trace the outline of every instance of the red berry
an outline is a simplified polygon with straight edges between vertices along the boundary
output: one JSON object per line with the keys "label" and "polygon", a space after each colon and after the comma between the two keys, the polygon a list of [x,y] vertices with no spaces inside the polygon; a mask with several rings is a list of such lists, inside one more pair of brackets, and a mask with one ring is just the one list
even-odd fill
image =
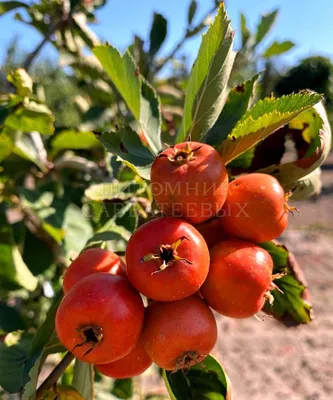
{"label": "red berry", "polygon": [[217,328],[215,319],[213,313],[203,300],[199,296],[195,295],[175,302],[153,302],[148,306],[142,336],[145,348],[150,358],[160,367],[169,370],[176,370],[189,367],[201,361],[208,355],[215,345],[217,338]]}
{"label": "red berry", "polygon": [[215,149],[208,145],[196,142],[179,143],[163,151],[155,160],[152,166],[151,175],[151,185],[154,198],[163,213],[169,216],[184,218],[194,224],[197,224],[207,220],[216,214],[224,203],[227,194],[228,184],[228,176],[223,162],[219,154]]}
{"label": "red berry", "polygon": [[133,234],[128,243],[126,253],[127,275],[133,286],[144,295],[151,299],[162,301],[174,301],[190,296],[198,290],[206,278],[209,267],[209,251],[203,238],[193,226],[183,220],[167,217],[152,220],[144,224]]}
{"label": "red berry", "polygon": [[285,194],[283,189],[279,182],[273,177],[266,174],[254,173],[238,177],[230,183],[227,199],[220,213],[222,217],[220,220],[223,225],[223,229],[231,236],[259,243],[272,240],[280,236],[286,227],[288,222],[288,217],[285,205]]}
{"label": "red berry", "polygon": [[208,304],[220,314],[235,318],[245,318],[255,315],[262,307],[265,300],[265,294],[270,288],[272,277],[273,263],[272,259],[267,251],[256,245],[251,243],[237,240],[230,240],[218,244],[212,248],[210,270],[207,278],[200,290],[201,294]]}
{"label": "red berry", "polygon": [[143,324],[144,308],[141,297],[129,283],[126,279],[115,275],[101,272],[86,277],[79,281],[64,297],[57,311],[56,318],[56,331],[61,343],[78,358],[89,363],[99,364],[112,362],[125,356],[133,349],[139,338]]}
{"label": "red berry", "polygon": [[97,272],[108,272],[117,275],[122,276],[126,278],[126,267],[125,265],[118,255],[110,251],[98,248],[91,248],[82,252],[71,264],[64,273],[63,287],[64,293],[67,293],[78,281],[87,276]]}
{"label": "red berry", "polygon": [[151,366],[152,362],[146,352],[144,348],[142,339],[139,340],[133,350],[124,357],[118,360],[111,363],[105,364],[97,364],[96,367],[99,372],[104,375],[114,378],[119,379],[130,378],[141,374]]}

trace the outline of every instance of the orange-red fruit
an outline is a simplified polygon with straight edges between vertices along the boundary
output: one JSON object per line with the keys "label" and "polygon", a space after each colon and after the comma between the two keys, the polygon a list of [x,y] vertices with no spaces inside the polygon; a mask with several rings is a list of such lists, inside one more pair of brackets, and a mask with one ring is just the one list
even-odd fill
{"label": "orange-red fruit", "polygon": [[132,351],[124,357],[118,360],[111,363],[106,364],[96,365],[97,370],[102,374],[114,378],[119,379],[130,378],[141,374],[151,366],[152,362],[144,348],[142,339],[139,339],[136,345]]}
{"label": "orange-red fruit", "polygon": [[215,319],[213,313],[203,300],[199,296],[195,295],[175,302],[152,302],[147,309],[142,337],[145,348],[152,361],[162,368],[169,370],[175,370],[188,367],[202,361],[210,352],[213,348],[217,339],[217,328]]}
{"label": "orange-red fruit", "polygon": [[169,216],[183,218],[194,224],[197,224],[207,220],[216,214],[224,203],[227,194],[228,184],[228,176],[223,162],[217,151],[209,145],[196,142],[179,143],[163,151],[155,160],[152,166],[151,175],[151,185],[154,198],[163,213]]}
{"label": "orange-red fruit", "polygon": [[[200,288],[207,276],[209,267],[209,251],[203,238],[193,226],[183,220],[169,217],[163,217],[149,221],[136,230],[129,240],[126,250],[127,277],[135,288],[148,298],[160,301],[174,301],[190,296]],[[172,244],[177,248],[173,252]]]}
{"label": "orange-red fruit", "polygon": [[279,182],[273,177],[266,174],[254,173],[238,177],[230,183],[227,199],[220,213],[222,217],[220,220],[224,228],[231,236],[259,243],[277,238],[283,232],[287,225],[288,221],[288,216],[285,207],[285,194],[283,189]]}
{"label": "orange-red fruit", "polygon": [[78,358],[86,362],[97,364],[112,362],[125,356],[135,347],[140,335],[144,317],[144,307],[140,296],[125,278],[107,273],[101,272],[87,276],[77,283],[64,297],[57,311],[56,318],[56,332],[62,344]]}
{"label": "orange-red fruit", "polygon": [[265,299],[264,295],[270,288],[272,276],[273,264],[272,259],[267,251],[256,245],[248,242],[236,240],[230,240],[218,244],[211,249],[211,259],[210,270],[207,278],[200,290],[201,294],[208,304],[220,314],[235,318],[246,318],[254,315],[261,309],[264,303]]}
{"label": "orange-red fruit", "polygon": [[117,275],[122,276],[126,278],[126,267],[125,265],[118,255],[110,251],[98,248],[91,248],[82,252],[71,264],[64,273],[63,288],[65,294],[79,281],[83,278],[94,273],[101,272],[108,272]]}
{"label": "orange-red fruit", "polygon": [[219,218],[214,218],[210,220],[195,226],[197,230],[198,230],[205,240],[209,249],[211,248],[223,240],[227,240],[230,239],[230,235],[227,234],[224,230]]}

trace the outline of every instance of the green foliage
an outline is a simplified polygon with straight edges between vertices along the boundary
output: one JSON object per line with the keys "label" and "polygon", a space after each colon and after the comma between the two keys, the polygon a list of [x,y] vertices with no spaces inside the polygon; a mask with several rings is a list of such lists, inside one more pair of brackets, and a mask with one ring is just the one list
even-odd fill
{"label": "green foliage", "polygon": [[74,389],[76,389],[79,394],[86,400],[94,400],[93,394],[94,376],[94,372],[93,365],[83,362],[77,359],[74,366],[73,381],[72,385]]}
{"label": "green foliage", "polygon": [[8,12],[20,7],[27,8],[29,7],[29,5],[23,2],[19,1],[5,1],[0,3],[0,16]]}
{"label": "green foliage", "polygon": [[231,388],[227,377],[222,367],[214,357],[208,356],[202,363],[194,366],[189,369],[185,375],[183,371],[173,372],[163,371],[163,377],[166,383],[171,400],[188,400],[192,399],[223,400],[228,400],[231,395]]}
{"label": "green foliage", "polygon": [[161,14],[155,13],[154,12],[153,22],[150,33],[150,47],[149,52],[151,57],[152,57],[158,52],[162,45],[166,37],[167,33],[167,21]]}
{"label": "green foliage", "polygon": [[120,399],[131,399],[133,394],[133,383],[132,379],[118,379],[114,381],[113,386],[111,390],[111,393],[115,396]]}
{"label": "green foliage", "polygon": [[274,11],[268,14],[262,16],[261,20],[257,28],[257,30],[255,40],[255,44],[258,45],[265,37],[271,29],[277,17],[279,10],[274,10]]}
{"label": "green foliage", "polygon": [[225,93],[235,54],[232,49],[234,35],[223,4],[222,4],[214,21],[207,33],[203,36],[202,41],[197,58],[192,68],[187,86],[184,108],[184,114],[182,124],[177,137],[178,142],[184,141],[188,137],[195,141],[200,140],[215,122],[223,107],[225,100]]}
{"label": "green foliage", "polygon": [[264,58],[269,58],[271,57],[280,55],[288,51],[294,47],[295,45],[293,42],[289,41],[280,42],[274,41],[266,50],[263,55]]}

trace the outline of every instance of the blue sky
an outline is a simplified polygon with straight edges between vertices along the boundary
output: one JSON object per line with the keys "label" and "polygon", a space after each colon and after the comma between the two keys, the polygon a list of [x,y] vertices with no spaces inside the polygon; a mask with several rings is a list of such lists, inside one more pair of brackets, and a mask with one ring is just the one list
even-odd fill
{"label": "blue sky", "polygon": [[[274,40],[292,40],[298,46],[279,61],[286,65],[291,65],[303,57],[313,54],[318,54],[328,56],[333,60],[333,0],[231,0],[226,0],[227,10],[232,20],[233,27],[236,31],[236,48],[239,42],[239,15],[240,11],[244,12],[248,20],[248,25],[253,29],[259,19],[260,14],[271,11],[276,8],[280,9],[278,20],[267,40],[262,45],[263,47]],[[190,0],[108,0],[107,4],[98,14],[99,24],[93,28],[101,38],[108,41],[123,50],[131,41],[133,34],[137,34],[144,38],[148,38],[153,12],[156,11],[162,13],[168,20],[168,35],[166,43],[161,52],[165,54],[183,34],[187,17],[187,7]],[[6,48],[10,41],[15,35],[19,36],[22,49],[32,50],[40,40],[40,35],[31,28],[13,19],[14,13],[0,18],[0,63],[3,59]],[[184,50],[192,62],[195,57],[200,41],[200,35],[193,39],[189,40]],[[211,8],[213,0],[199,0],[198,17]],[[51,46],[47,46],[43,52],[52,58],[55,54]]]}

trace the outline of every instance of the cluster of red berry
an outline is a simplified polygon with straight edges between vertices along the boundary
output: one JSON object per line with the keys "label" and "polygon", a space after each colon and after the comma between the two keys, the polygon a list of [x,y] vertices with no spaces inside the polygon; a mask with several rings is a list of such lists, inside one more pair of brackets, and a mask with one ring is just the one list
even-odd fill
{"label": "cluster of red berry", "polygon": [[[176,370],[189,367],[203,360],[212,351],[217,339],[217,325],[211,308],[223,315],[236,318],[246,318],[254,315],[261,310],[266,299],[271,299],[273,261],[269,254],[257,244],[277,238],[286,227],[288,207],[283,189],[277,180],[269,175],[254,173],[238,177],[229,184],[227,172],[220,156],[212,147],[201,143],[187,142],[168,148],[155,159],[152,167],[151,182],[154,199],[165,216],[153,219],[136,230],[129,241],[126,250],[126,264],[113,252],[97,248],[85,250],[69,267],[65,273],[63,286],[65,295],[57,311],[56,328],[60,341],[78,358],[95,365],[102,374],[116,378],[130,377],[140,374],[150,366],[152,362],[167,370]],[[148,305],[145,309],[141,295],[146,296]]]}

